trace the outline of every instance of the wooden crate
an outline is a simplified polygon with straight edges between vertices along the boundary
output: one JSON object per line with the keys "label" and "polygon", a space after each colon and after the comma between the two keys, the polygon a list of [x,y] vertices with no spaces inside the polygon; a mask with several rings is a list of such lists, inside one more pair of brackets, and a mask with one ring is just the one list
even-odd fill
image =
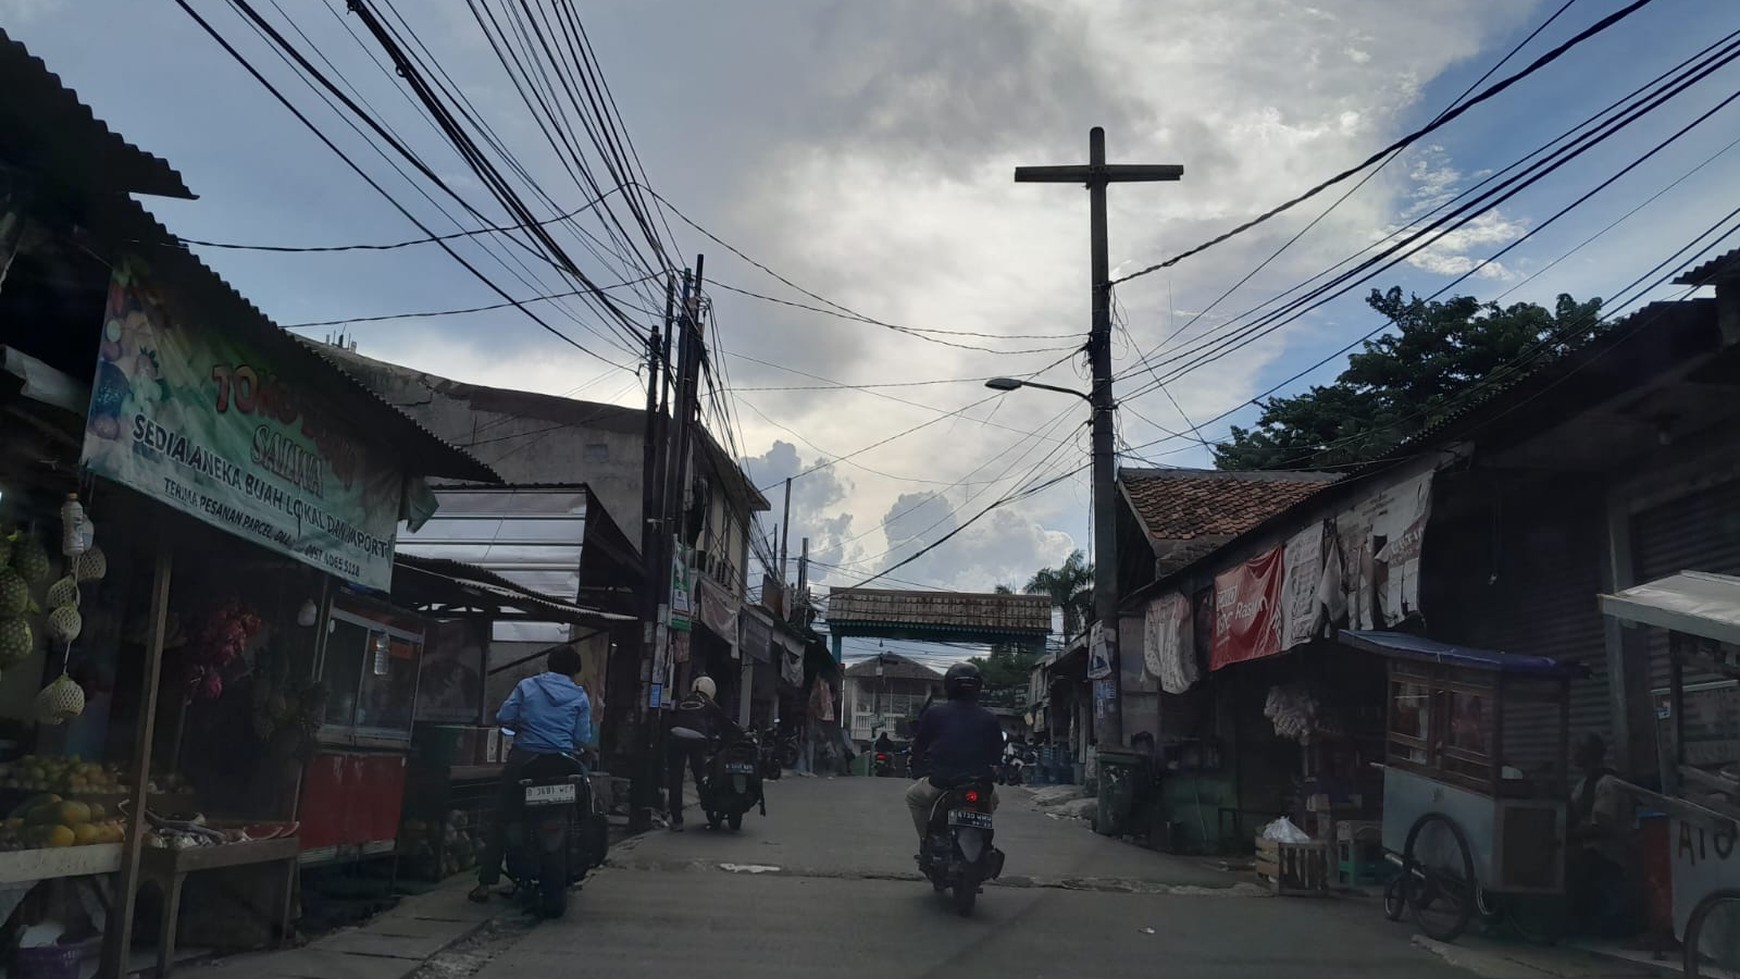
{"label": "wooden crate", "polygon": [[1268,881],[1275,894],[1295,896],[1320,896],[1327,895],[1330,869],[1328,845],[1322,842],[1286,843],[1259,838],[1256,841],[1255,871]]}

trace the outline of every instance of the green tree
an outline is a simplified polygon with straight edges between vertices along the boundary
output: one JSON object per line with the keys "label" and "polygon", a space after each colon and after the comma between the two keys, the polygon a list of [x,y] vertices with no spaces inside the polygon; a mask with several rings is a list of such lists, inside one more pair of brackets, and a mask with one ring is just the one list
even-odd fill
{"label": "green tree", "polygon": [[[971,658],[967,661],[978,667],[984,680],[983,702],[995,706],[1024,706],[1031,672],[1039,660],[1040,654],[1015,645],[993,643],[987,656]],[[1015,593],[1013,587],[999,583],[994,590],[997,594],[1010,595]]]}
{"label": "green tree", "polygon": [[1262,412],[1254,428],[1232,427],[1229,442],[1213,447],[1216,466],[1227,470],[1306,469],[1342,466],[1376,459],[1403,440],[1427,428],[1461,406],[1476,385],[1515,376],[1518,364],[1539,364],[1580,347],[1599,334],[1600,298],[1580,302],[1561,294],[1551,310],[1529,302],[1504,307],[1467,296],[1431,302],[1393,288],[1388,292],[1372,291],[1367,305],[1396,324],[1396,331],[1367,342],[1332,384],[1314,386],[1302,394],[1258,402]]}
{"label": "green tree", "polygon": [[1058,568],[1042,568],[1031,577],[1024,589],[1027,594],[1049,596],[1053,606],[1062,610],[1064,636],[1065,641],[1081,633],[1091,617],[1092,605],[1093,566],[1086,562],[1084,552],[1075,549]]}

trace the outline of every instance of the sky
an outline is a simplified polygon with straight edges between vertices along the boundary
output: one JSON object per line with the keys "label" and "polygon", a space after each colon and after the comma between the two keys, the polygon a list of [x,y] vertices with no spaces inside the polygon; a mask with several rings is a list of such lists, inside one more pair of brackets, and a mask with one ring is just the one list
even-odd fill
{"label": "sky", "polygon": [[[1086,410],[1077,399],[1036,390],[988,392],[984,378],[1015,374],[1085,389],[1081,344],[1089,316],[1086,195],[1077,186],[1014,184],[1015,165],[1083,162],[1089,126],[1105,126],[1111,161],[1183,164],[1181,182],[1116,185],[1109,192],[1113,275],[1130,274],[1225,232],[1432,120],[1556,11],[1558,16],[1493,77],[1503,77],[1623,5],[1614,0],[1456,0],[1405,4],[1382,0],[886,0],[597,1],[576,6],[650,187],[674,208],[656,221],[686,265],[702,252],[733,444],[778,508],[781,481],[794,474],[792,537],[812,539],[813,581],[846,586],[887,571],[877,585],[979,590],[1012,584],[1090,544]],[[1740,7],[1698,0],[1657,0],[1616,27],[1410,147],[1327,213],[1354,181],[1170,268],[1120,284],[1115,342],[1123,465],[1211,466],[1207,445],[1254,418],[1253,397],[1333,379],[1344,347],[1384,325],[1360,300],[1371,286],[1548,303],[1559,293],[1611,296],[1709,227],[1740,175],[1740,155],[1728,151],[1740,107],[1726,107],[1557,220],[1553,215],[1740,87],[1732,65],[1373,281],[1175,378],[1166,373],[1250,311],[1378,241],[1740,25]],[[208,242],[301,246],[400,242],[423,234],[280,104],[173,2],[0,0],[0,26],[44,60],[114,129],[180,168],[199,200],[144,202],[178,235]],[[341,328],[362,353],[466,381],[637,405],[645,395],[629,349],[571,299],[535,307],[585,352],[513,309],[356,323]],[[501,299],[436,245],[386,250],[288,254],[195,246],[195,251],[282,325],[485,306]],[[504,15],[512,0],[395,0],[396,12],[544,194],[532,208],[543,219],[594,197],[551,147],[514,90],[473,9]],[[344,84],[450,188],[492,223],[510,220],[387,69],[383,53],[339,0],[258,1],[259,13]],[[402,177],[226,4],[194,7],[369,175],[436,233],[478,228],[422,176]],[[515,299],[572,289],[573,282],[487,235],[452,244]],[[560,231],[584,273],[603,284],[637,278],[634,264]],[[663,306],[661,290],[647,284],[613,289],[643,330]],[[810,306],[848,308],[905,331],[748,297],[727,286]],[[1044,488],[968,520],[1014,491],[1054,480]]]}

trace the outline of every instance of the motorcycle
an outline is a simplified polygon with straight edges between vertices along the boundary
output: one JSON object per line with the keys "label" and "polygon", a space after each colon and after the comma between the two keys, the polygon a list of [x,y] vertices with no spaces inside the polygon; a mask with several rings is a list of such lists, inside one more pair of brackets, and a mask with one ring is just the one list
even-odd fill
{"label": "motorcycle", "polygon": [[569,888],[582,881],[590,870],[603,863],[608,851],[608,827],[604,814],[599,811],[582,763],[569,755],[541,755],[527,763],[520,772],[521,805],[517,810],[497,816],[506,819],[506,870],[515,887],[515,893],[533,910],[547,918],[559,918],[565,913]]}
{"label": "motorcycle", "polygon": [[895,751],[882,751],[874,752],[872,770],[875,777],[895,777]]}
{"label": "motorcycle", "polygon": [[[776,730],[758,733],[752,731],[751,736],[756,738],[759,748],[760,773],[763,780],[771,781],[780,779],[786,766],[782,765],[781,748],[781,740]],[[795,755],[791,767],[796,767]]]}
{"label": "motorcycle", "polygon": [[745,735],[727,742],[709,760],[705,777],[697,789],[701,809],[705,814],[710,828],[716,830],[725,822],[734,831],[741,829],[743,814],[758,806],[762,817],[767,813],[760,769],[761,749],[753,736]]}
{"label": "motorcycle", "polygon": [[953,889],[953,906],[962,917],[971,914],[984,881],[1001,877],[1005,855],[993,845],[994,831],[991,811],[993,787],[991,778],[969,777],[943,783],[932,777],[932,784],[944,790],[932,809],[926,840],[919,857],[920,870],[939,894]]}
{"label": "motorcycle", "polygon": [[1035,763],[1036,759],[1030,748],[1012,748],[1006,752],[996,774],[998,783],[1013,786],[1019,786],[1024,784],[1026,769]]}

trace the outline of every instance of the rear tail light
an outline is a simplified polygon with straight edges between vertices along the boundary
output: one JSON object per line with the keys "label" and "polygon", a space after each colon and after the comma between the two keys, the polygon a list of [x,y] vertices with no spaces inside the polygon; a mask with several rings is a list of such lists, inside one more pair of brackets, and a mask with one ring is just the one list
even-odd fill
{"label": "rear tail light", "polygon": [[877,761],[888,761],[888,755],[884,754],[878,754],[875,756]]}
{"label": "rear tail light", "polygon": [[975,789],[970,789],[965,792],[964,797],[965,801],[969,803],[978,803],[980,800],[980,793]]}

